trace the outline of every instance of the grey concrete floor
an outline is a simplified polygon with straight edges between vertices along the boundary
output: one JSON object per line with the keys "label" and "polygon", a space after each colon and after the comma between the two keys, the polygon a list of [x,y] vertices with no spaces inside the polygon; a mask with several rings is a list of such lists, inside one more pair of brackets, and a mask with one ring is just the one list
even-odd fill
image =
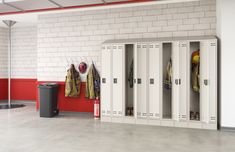
{"label": "grey concrete floor", "polygon": [[40,118],[38,112],[36,112],[34,105],[29,105],[23,108],[7,110],[0,110],[0,152],[235,152],[235,132],[230,132],[212,131],[163,127],[121,124],[102,123],[98,120],[94,120],[89,114],[62,114],[58,117],[50,119],[46,118]]}

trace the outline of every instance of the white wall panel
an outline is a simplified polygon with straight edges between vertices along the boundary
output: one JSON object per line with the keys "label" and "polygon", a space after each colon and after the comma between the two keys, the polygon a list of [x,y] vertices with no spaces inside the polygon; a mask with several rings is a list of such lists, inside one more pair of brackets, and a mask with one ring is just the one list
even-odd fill
{"label": "white wall panel", "polygon": [[0,78],[7,78],[8,76],[7,72],[8,74],[8,38],[7,40],[8,34],[8,29],[4,28],[1,28],[0,26]]}
{"label": "white wall panel", "polygon": [[[211,35],[215,35],[215,22],[216,14],[214,9],[215,5],[215,1],[207,0],[203,0],[210,3],[193,2],[188,5],[180,4],[156,5],[140,7],[119,8],[102,10],[92,10],[53,14],[47,14],[39,15],[38,24],[38,81],[64,81],[67,69],[72,62],[77,66],[82,60],[90,64],[94,61],[96,66],[99,71],[101,70],[101,45],[105,40],[112,39],[135,38],[164,37],[168,36],[173,37],[182,36]],[[206,23],[201,24],[200,21],[209,18]],[[207,6],[210,5],[209,9],[199,9]],[[85,75],[81,75],[83,81],[85,81]],[[64,0],[60,0],[61,2],[66,3]],[[193,29],[195,25],[198,29]],[[72,0],[74,3],[77,0]],[[182,11],[187,9],[187,12]]]}
{"label": "white wall panel", "polygon": [[30,26],[28,27],[16,27],[12,29],[12,78],[33,78],[33,79],[37,78],[37,27],[35,26]]}

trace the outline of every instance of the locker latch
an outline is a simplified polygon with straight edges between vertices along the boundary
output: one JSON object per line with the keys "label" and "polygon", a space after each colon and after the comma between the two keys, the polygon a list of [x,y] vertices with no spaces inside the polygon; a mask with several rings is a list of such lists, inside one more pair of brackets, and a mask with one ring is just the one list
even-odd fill
{"label": "locker latch", "polygon": [[208,84],[208,80],[206,78],[204,81],[204,85],[207,86]]}
{"label": "locker latch", "polygon": [[152,77],[150,80],[150,84],[154,84],[154,79]]}
{"label": "locker latch", "polygon": [[114,84],[117,84],[117,78],[114,78],[113,81]]}
{"label": "locker latch", "polygon": [[139,84],[141,84],[141,79],[139,77],[137,80],[138,85]]}
{"label": "locker latch", "polygon": [[102,78],[102,83],[106,83],[106,78]]}
{"label": "locker latch", "polygon": [[175,84],[178,85],[178,79],[175,79]]}

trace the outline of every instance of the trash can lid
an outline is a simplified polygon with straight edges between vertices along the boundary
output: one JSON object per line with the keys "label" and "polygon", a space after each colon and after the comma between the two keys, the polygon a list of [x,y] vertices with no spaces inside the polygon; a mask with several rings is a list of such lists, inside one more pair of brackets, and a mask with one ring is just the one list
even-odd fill
{"label": "trash can lid", "polygon": [[58,87],[58,84],[56,83],[42,83],[44,84],[39,84],[39,87],[46,87],[44,88],[49,87]]}

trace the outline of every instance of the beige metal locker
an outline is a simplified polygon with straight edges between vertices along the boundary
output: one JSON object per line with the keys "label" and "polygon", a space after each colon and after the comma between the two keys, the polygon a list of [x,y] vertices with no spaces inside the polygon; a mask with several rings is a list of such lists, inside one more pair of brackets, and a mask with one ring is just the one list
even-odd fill
{"label": "beige metal locker", "polygon": [[189,91],[188,82],[190,80],[189,75],[187,60],[189,56],[189,43],[186,41],[181,41],[179,44],[179,80],[179,116],[179,120],[184,121],[188,120],[189,115],[188,114],[188,95]]}
{"label": "beige metal locker", "polygon": [[104,45],[102,48],[102,60],[101,64],[102,68],[101,79],[102,83],[101,81],[101,116],[111,116],[111,109],[112,93],[112,89],[111,76],[110,72],[111,73],[112,49],[110,45]]}
{"label": "beige metal locker", "polygon": [[209,97],[210,95],[209,104],[209,123],[217,124],[217,41],[216,39],[214,40],[210,40],[209,43],[209,62]]}
{"label": "beige metal locker", "polygon": [[125,65],[124,49],[124,45],[113,45],[112,56],[112,74],[113,82],[112,80],[113,85],[112,92],[112,98],[113,116],[114,116],[118,117],[123,116],[123,105],[125,98],[124,100],[125,93],[124,95],[125,90],[124,83],[125,83],[124,79],[125,79],[124,65]]}
{"label": "beige metal locker", "polygon": [[[215,37],[183,37],[181,38],[140,39],[126,40],[113,40],[107,41],[102,49],[102,68],[101,99],[101,105],[102,117],[107,119],[100,119],[103,121],[107,120],[112,122],[156,125],[195,128],[202,129],[217,129],[217,41]],[[129,76],[131,63],[134,63],[133,77],[134,79],[134,85],[132,85]],[[129,115],[130,107],[133,108],[133,114]],[[200,58],[200,63],[195,61]],[[193,61],[191,57],[195,57]]]}
{"label": "beige metal locker", "polygon": [[136,64],[137,70],[136,68],[137,78],[136,82],[137,84],[137,91],[136,95],[137,105],[137,117],[144,118],[148,117],[147,116],[147,70],[147,44],[137,44],[137,57]]}
{"label": "beige metal locker", "polygon": [[216,117],[217,109],[217,41],[215,40],[203,40],[205,41],[201,41],[201,55],[200,53],[201,59],[201,70],[200,68],[201,76],[201,88],[200,92],[201,96],[201,114],[202,122],[209,123],[216,123],[217,121],[217,115]]}
{"label": "beige metal locker", "polygon": [[178,42],[173,42],[172,47],[172,63],[173,75],[172,80],[173,78],[172,87],[172,116],[173,120],[179,120],[179,97],[180,99],[179,94],[180,90],[179,84],[180,86],[179,80],[179,76],[180,66],[179,61],[180,63],[180,43]]}
{"label": "beige metal locker", "polygon": [[205,41],[200,41],[200,106],[201,110],[200,113],[201,121],[204,122],[208,123],[209,121],[209,99],[210,101],[209,94],[209,87],[208,83],[209,79],[209,44],[207,40],[203,40]]}
{"label": "beige metal locker", "polygon": [[149,46],[148,56],[149,56],[148,64],[149,72],[149,77],[148,81],[149,85],[149,94],[148,92],[149,98],[149,118],[152,119],[160,119],[161,115],[161,95],[160,97],[161,91],[161,79],[160,81],[161,75],[161,71],[160,73],[161,65],[161,54],[162,48],[160,43],[150,43]]}

